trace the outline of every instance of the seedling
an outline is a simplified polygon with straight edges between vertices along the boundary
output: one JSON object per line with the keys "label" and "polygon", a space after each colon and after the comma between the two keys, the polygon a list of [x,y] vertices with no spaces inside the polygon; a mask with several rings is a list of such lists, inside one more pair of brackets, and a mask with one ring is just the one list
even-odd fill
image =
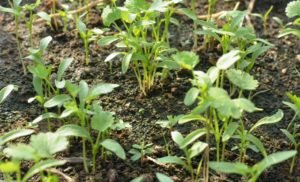
{"label": "seedling", "polygon": [[26,70],[25,63],[24,63],[22,54],[21,47],[19,39],[19,31],[18,33],[19,27],[19,23],[22,16],[22,7],[20,5],[22,1],[23,0],[13,0],[13,3],[10,2],[10,4],[11,8],[7,8],[0,6],[0,11],[13,14],[15,19],[15,32],[17,47],[19,55],[19,58],[21,62],[23,68],[24,74],[26,74]]}
{"label": "seedling", "polygon": [[85,53],[85,64],[88,65],[89,61],[89,43],[88,45],[89,40],[92,36],[93,31],[92,30],[88,30],[85,24],[78,18],[77,23],[77,28],[79,32],[80,36],[84,43]]}
{"label": "seedling", "polygon": [[[195,176],[194,168],[192,163],[192,159],[197,156],[201,154],[208,146],[208,144],[200,141],[197,141],[200,137],[205,135],[206,131],[203,129],[199,129],[192,132],[185,137],[183,137],[181,133],[177,131],[174,131],[171,133],[173,141],[175,142],[184,153],[184,157],[170,156],[168,156],[157,159],[157,162],[162,163],[167,163],[179,165],[181,166],[190,173],[191,177],[191,181],[197,181],[200,173],[201,171],[202,162],[202,158],[199,163],[196,171],[196,175]],[[193,145],[190,147],[188,146]]]}
{"label": "seedling", "polygon": [[33,31],[32,33],[33,26],[33,22],[35,18],[37,15],[32,12],[39,6],[41,2],[40,0],[36,0],[36,2],[31,4],[27,4],[23,6],[24,10],[29,12],[29,17],[28,21],[27,19],[25,20],[26,22],[27,27],[29,31],[30,42],[30,46],[32,47],[34,46],[33,43]]}
{"label": "seedling", "polygon": [[[300,37],[300,32],[298,28],[300,27],[300,1],[293,1],[289,3],[286,8],[286,14],[288,18],[294,18],[296,19],[292,22],[288,24],[287,23],[287,28],[284,28],[281,32],[278,37],[282,37],[288,35],[292,35],[290,34],[297,36],[299,39]],[[289,26],[291,25],[296,26],[296,28],[290,27]]]}
{"label": "seedling", "polygon": [[213,13],[216,5],[218,1],[219,0],[208,0],[208,16],[207,20],[210,20]]}
{"label": "seedling", "polygon": [[[175,10],[174,5],[179,2],[178,0],[164,1],[154,1],[152,4],[144,0],[141,1],[133,0],[134,1],[126,0],[123,7],[118,7],[114,1],[111,3],[114,5],[105,7],[102,13],[103,22],[105,26],[109,26],[113,25],[118,31],[117,35],[104,37],[97,42],[101,46],[106,46],[114,42],[118,42],[116,46],[123,49],[125,51],[115,52],[111,53],[105,60],[106,62],[111,60],[118,56],[123,56],[122,61],[122,72],[125,73],[131,67],[135,74],[139,84],[139,87],[143,95],[147,95],[152,88],[154,83],[159,63],[167,57],[169,53],[173,51],[169,46],[168,33],[172,17]],[[120,20],[126,31],[123,31],[120,26],[115,22]]]}
{"label": "seedling", "polygon": [[143,142],[140,143],[142,144],[134,144],[132,145],[132,149],[128,151],[131,155],[132,153],[131,159],[132,161],[136,161],[140,159],[142,159],[141,162],[141,164],[143,160],[146,155],[154,153],[153,143],[152,145],[152,143],[146,144]]}
{"label": "seedling", "polygon": [[[281,129],[281,130],[284,134],[290,141],[293,145],[295,150],[298,151],[300,146],[300,142],[297,141],[297,139],[300,135],[298,131],[299,127],[300,128],[299,124],[294,123],[294,121],[298,118],[300,118],[300,98],[295,95],[291,94],[292,93],[287,93],[287,95],[291,102],[282,102],[293,110],[295,114],[292,120],[289,124],[287,128],[288,129]],[[295,163],[297,156],[294,156],[291,163],[290,169],[290,173],[292,173],[293,172]],[[291,132],[289,131],[290,129],[291,131]],[[293,127],[291,126],[294,125]]]}
{"label": "seedling", "polygon": [[[31,136],[29,145],[23,144],[18,144],[12,145],[7,148],[3,151],[5,155],[9,156],[12,160],[7,162],[0,162],[0,171],[4,173],[6,181],[13,181],[10,173],[16,173],[16,182],[24,182],[29,180],[33,176],[38,173],[40,173],[42,179],[45,177],[44,171],[49,168],[53,167],[60,166],[66,163],[66,161],[53,159],[54,155],[58,152],[65,150],[67,148],[68,144],[67,138],[56,133],[39,133],[39,134]],[[22,160],[32,161],[35,163],[27,172],[24,176],[21,176],[20,164]]]}
{"label": "seedling", "polygon": [[250,167],[243,163],[239,163],[221,162],[211,162],[209,163],[209,167],[216,171],[224,173],[232,173],[241,175],[247,178],[247,181],[251,182],[255,182],[264,170],[272,166],[273,165],[280,163],[296,155],[297,151],[285,151],[283,152],[277,152],[265,157],[263,160],[254,165],[254,166]]}
{"label": "seedling", "polygon": [[267,33],[267,23],[269,22],[267,22],[269,18],[269,16],[273,9],[273,6],[269,6],[271,7],[263,14],[255,13],[250,14],[253,16],[255,16],[261,18],[263,21],[264,34],[266,35]]}

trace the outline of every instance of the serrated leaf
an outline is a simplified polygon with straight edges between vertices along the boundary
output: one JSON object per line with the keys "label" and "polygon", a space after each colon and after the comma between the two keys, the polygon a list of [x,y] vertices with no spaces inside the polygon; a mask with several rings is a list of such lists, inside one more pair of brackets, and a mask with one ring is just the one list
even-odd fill
{"label": "serrated leaf", "polygon": [[199,58],[195,53],[186,51],[182,51],[184,52],[179,52],[173,55],[172,56],[173,60],[183,68],[185,69],[192,70],[199,62]]}
{"label": "serrated leaf", "polygon": [[110,128],[112,125],[114,121],[114,118],[111,112],[108,112],[102,111],[100,112],[96,112],[94,116],[92,118],[91,124],[92,128],[99,131],[99,132],[103,132]]}
{"label": "serrated leaf", "polygon": [[226,71],[227,76],[231,83],[232,83],[238,87],[243,90],[255,90],[258,86],[258,81],[253,78],[254,77],[248,73],[241,70],[231,69]]}
{"label": "serrated leaf", "polygon": [[56,133],[52,133],[48,132],[49,133],[40,133],[36,135],[31,136],[30,141],[30,145],[36,150],[38,155],[43,158],[51,158],[53,154],[62,151],[66,149],[68,145],[68,141],[67,138]]}
{"label": "serrated leaf", "polygon": [[24,144],[18,144],[16,145],[10,146],[2,151],[10,157],[16,160],[35,160],[37,159],[37,155],[35,149],[28,145]]}
{"label": "serrated leaf", "polygon": [[106,26],[110,26],[112,23],[121,18],[121,11],[117,8],[111,8],[110,6],[106,6],[103,10],[101,15],[103,22],[104,25]]}
{"label": "serrated leaf", "polygon": [[290,18],[297,16],[300,16],[300,1],[296,0],[298,1],[293,1],[289,3],[288,4],[285,11],[286,11],[286,15]]}

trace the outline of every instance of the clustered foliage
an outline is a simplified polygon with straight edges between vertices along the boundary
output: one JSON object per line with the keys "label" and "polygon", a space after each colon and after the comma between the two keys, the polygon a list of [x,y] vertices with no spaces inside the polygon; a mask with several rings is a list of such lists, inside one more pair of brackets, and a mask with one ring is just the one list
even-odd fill
{"label": "clustered foliage", "polygon": [[[259,177],[266,168],[292,157],[290,172],[293,172],[300,144],[298,140],[299,136],[300,98],[292,93],[287,93],[290,102],[283,102],[295,112],[295,116],[287,128],[281,130],[294,146],[294,150],[277,152],[269,154],[261,140],[253,132],[261,126],[277,123],[284,117],[283,111],[279,109],[273,115],[264,117],[249,126],[245,124],[245,114],[263,111],[250,100],[260,83],[250,74],[258,57],[263,54],[273,45],[267,41],[256,37],[254,30],[244,25],[247,11],[228,11],[220,17],[224,23],[220,27],[211,18],[217,0],[209,0],[208,20],[204,21],[197,19],[195,8],[195,1],[191,1],[191,8],[176,8],[182,0],[126,0],[123,5],[115,0],[111,0],[111,4],[104,7],[101,15],[104,26],[117,31],[114,35],[104,35],[105,29],[89,29],[83,18],[89,19],[87,14],[71,16],[66,6],[59,14],[63,19],[65,32],[68,28],[68,22],[74,19],[79,36],[83,42],[85,53],[85,64],[89,64],[89,43],[96,40],[98,45],[105,47],[113,43],[117,50],[108,55],[104,61],[109,62],[118,58],[121,62],[121,69],[124,74],[130,69],[134,72],[141,92],[145,97],[149,94],[157,81],[166,77],[171,71],[186,70],[192,74],[191,87],[185,95],[184,102],[192,111],[176,116],[168,116],[167,120],[161,120],[156,123],[171,132],[171,139],[183,153],[174,153],[166,136],[162,136],[166,144],[165,148],[168,155],[154,160],[158,164],[172,164],[180,166],[189,173],[192,181],[209,181],[209,169],[225,173],[233,173],[241,175],[251,182],[257,181]],[[100,97],[118,88],[119,84],[101,83],[90,85],[82,79],[78,84],[65,79],[64,75],[73,62],[72,58],[62,59],[56,71],[44,56],[52,40],[50,36],[41,39],[38,46],[33,45],[33,22],[37,16],[43,18],[53,29],[57,29],[57,24],[53,17],[45,12],[34,13],[41,0],[21,6],[21,0],[10,1],[11,8],[0,7],[0,11],[11,13],[15,18],[17,45],[24,70],[32,73],[32,82],[36,95],[27,102],[37,102],[45,111],[23,128],[10,131],[0,136],[1,155],[0,169],[6,181],[25,182],[38,173],[43,181],[58,181],[58,177],[51,172],[50,168],[64,165],[68,161],[56,159],[56,155],[68,148],[70,138],[81,143],[84,168],[86,172],[96,172],[97,160],[104,160],[112,154],[126,161],[126,152],[118,142],[110,137],[112,132],[130,127],[129,124],[117,118],[113,112],[105,111],[101,106]],[[195,52],[177,50],[170,45],[169,29],[171,25],[180,26],[179,21],[172,16],[178,12],[186,16],[194,22],[194,48],[198,45],[197,36],[204,36],[203,49],[211,49],[214,42],[218,42],[222,54],[214,65],[205,71],[198,69],[199,57]],[[30,41],[29,55],[24,58],[31,61],[26,69],[23,59],[19,40],[18,27],[24,11],[30,12],[25,21],[29,31]],[[299,37],[300,15],[300,1],[295,1],[288,4],[286,11],[288,18],[296,18],[293,23],[286,26],[279,36],[293,34]],[[145,158],[155,152],[153,145],[142,142],[132,145],[132,149],[128,151],[133,162],[140,160],[141,164]],[[249,149],[261,155],[262,160],[251,166],[245,163]],[[17,86],[9,85],[0,90],[0,105],[12,91],[17,90]],[[35,127],[45,121],[48,123],[48,133],[36,133]],[[238,151],[236,162],[230,162],[226,155],[227,150]],[[179,132],[177,125],[193,124],[193,131]],[[8,143],[18,138],[31,135],[28,143]],[[164,174],[157,172],[156,176],[159,181],[168,182],[173,180]],[[32,165],[28,171],[22,172],[22,161],[31,161]],[[72,5],[81,7],[83,1],[72,1]],[[53,122],[59,122],[59,128],[53,132]],[[57,12],[55,4],[51,10],[52,14]],[[143,181],[143,177],[139,177],[131,181]]]}

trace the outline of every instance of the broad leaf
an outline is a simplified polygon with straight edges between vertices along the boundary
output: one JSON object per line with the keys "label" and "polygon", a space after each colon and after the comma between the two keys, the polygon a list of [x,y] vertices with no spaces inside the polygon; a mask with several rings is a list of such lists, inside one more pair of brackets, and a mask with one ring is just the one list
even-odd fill
{"label": "broad leaf", "polygon": [[112,125],[114,121],[114,118],[111,112],[108,112],[102,111],[100,112],[96,112],[94,116],[92,118],[91,124],[92,128],[99,131],[99,132],[103,132],[110,128]]}
{"label": "broad leaf", "polygon": [[288,4],[285,11],[286,11],[286,15],[290,18],[297,16],[300,16],[300,10],[299,12],[300,8],[300,1],[296,0],[298,1],[293,1]]}
{"label": "broad leaf", "polygon": [[185,69],[192,70],[199,62],[199,58],[195,53],[186,51],[182,51],[184,52],[179,52],[173,55],[172,56],[173,60],[183,68]]}
{"label": "broad leaf", "polygon": [[226,129],[225,130],[222,136],[222,142],[226,142],[232,137],[239,125],[238,123],[234,122],[230,122]]}
{"label": "broad leaf", "polygon": [[231,69],[226,71],[227,76],[231,83],[232,83],[238,87],[243,90],[255,90],[258,86],[258,81],[253,78],[249,73],[239,70],[235,69]]}
{"label": "broad leaf", "polygon": [[46,102],[45,101],[44,107],[49,108],[57,106],[60,107],[66,102],[72,99],[71,98],[70,96],[65,94],[60,94],[62,95],[57,95],[52,98]]}
{"label": "broad leaf", "polygon": [[34,148],[33,148],[29,145],[23,144],[21,143],[16,145],[10,146],[3,151],[5,154],[16,160],[36,160],[38,157]]}
{"label": "broad leaf", "polygon": [[198,155],[204,151],[208,146],[208,144],[203,142],[197,141],[199,142],[194,143],[190,149],[188,150],[189,154],[189,157],[192,158]]}
{"label": "broad leaf", "polygon": [[9,162],[0,163],[0,171],[3,173],[13,173],[19,171],[20,163],[16,161],[7,161]]}
{"label": "broad leaf", "polygon": [[103,46],[101,47],[109,45],[114,42],[118,40],[119,40],[119,38],[115,36],[106,36],[98,40],[98,42],[97,42],[99,46]]}
{"label": "broad leaf", "polygon": [[179,146],[182,149],[186,148],[189,145],[194,142],[202,136],[206,134],[206,130],[201,128],[202,129],[198,129],[188,134],[182,141]]}
{"label": "broad leaf", "polygon": [[49,133],[40,133],[36,135],[31,136],[30,143],[31,146],[37,151],[38,155],[42,157],[43,158],[49,158],[53,157],[53,154],[57,153],[66,149],[68,145],[68,141],[67,138],[56,133],[52,133],[48,132]]}
{"label": "broad leaf", "polygon": [[57,80],[60,81],[61,81],[62,78],[65,72],[68,68],[72,62],[73,60],[73,58],[65,58],[67,59],[62,60],[59,66],[57,74]]}
{"label": "broad leaf", "polygon": [[120,144],[114,140],[110,139],[105,139],[102,143],[101,141],[101,145],[108,150],[112,151],[115,154],[120,158],[124,160],[126,159],[126,155],[124,150]]}
{"label": "broad leaf", "polygon": [[43,120],[48,119],[55,118],[59,118],[59,115],[55,114],[57,113],[47,112],[49,113],[45,113],[39,116],[30,123],[35,124],[36,124]]}
{"label": "broad leaf", "polygon": [[84,128],[80,126],[73,124],[67,124],[69,125],[65,125],[59,128],[56,132],[58,135],[69,137],[69,136],[85,138],[86,139],[91,140],[91,138],[89,132]]}
{"label": "broad leaf", "polygon": [[121,18],[121,11],[117,8],[111,8],[110,6],[106,6],[103,10],[101,15],[103,22],[104,25],[106,26],[110,26],[112,23]]}

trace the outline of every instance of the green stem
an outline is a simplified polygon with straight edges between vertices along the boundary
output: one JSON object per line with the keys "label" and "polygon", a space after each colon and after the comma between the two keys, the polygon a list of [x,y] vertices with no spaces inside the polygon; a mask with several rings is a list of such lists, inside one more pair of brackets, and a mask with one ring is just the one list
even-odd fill
{"label": "green stem", "polygon": [[23,69],[24,75],[28,74],[27,73],[25,65],[23,59],[21,48],[19,40],[19,31],[18,33],[19,27],[19,17],[15,17],[15,23],[16,25],[15,29],[16,39],[17,47],[19,55],[19,58],[21,62]]}
{"label": "green stem", "polygon": [[89,173],[89,171],[87,161],[86,145],[86,142],[84,138],[82,141],[83,155],[83,160],[85,172]]}

